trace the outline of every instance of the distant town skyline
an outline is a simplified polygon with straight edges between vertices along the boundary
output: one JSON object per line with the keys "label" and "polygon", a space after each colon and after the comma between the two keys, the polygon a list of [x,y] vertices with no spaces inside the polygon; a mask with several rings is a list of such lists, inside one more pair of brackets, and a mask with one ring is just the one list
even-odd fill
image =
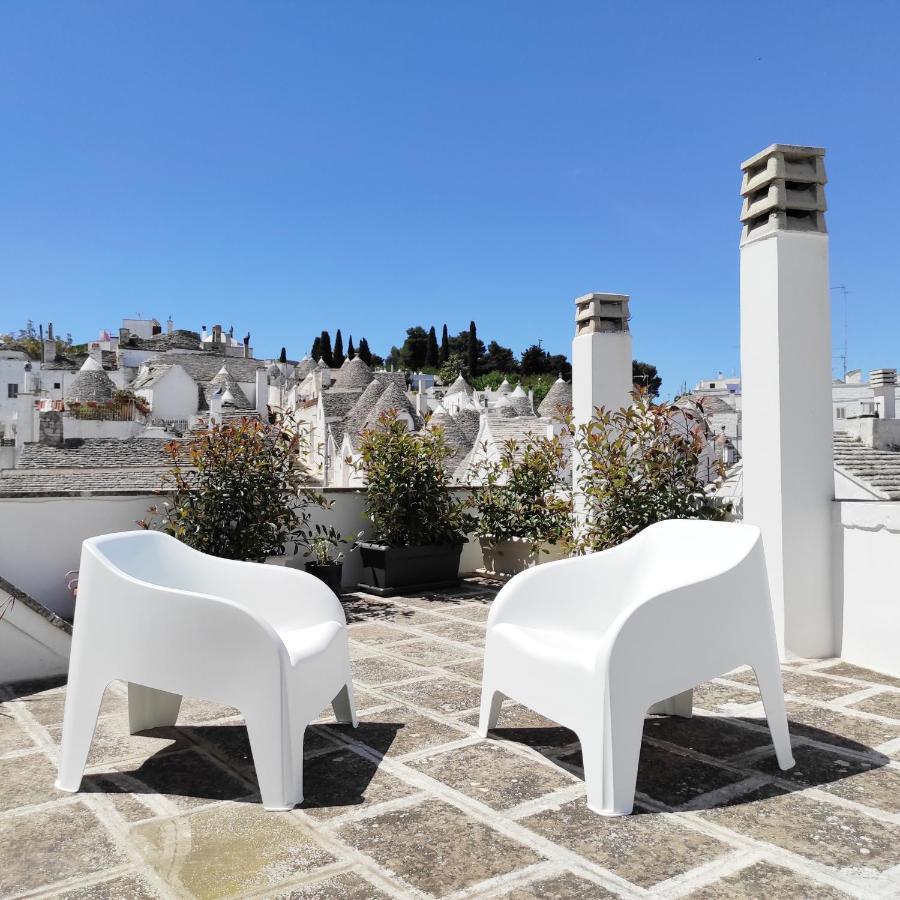
{"label": "distant town skyline", "polygon": [[[374,352],[385,354],[410,324],[446,324],[457,332],[475,318],[481,331],[518,351],[540,339],[549,352],[570,355],[575,297],[592,290],[630,293],[635,356],[659,366],[665,395],[717,372],[738,372],[739,163],[769,143],[783,141],[826,146],[833,285],[847,286],[849,368],[897,366],[895,301],[900,287],[895,210],[900,204],[900,178],[884,157],[900,126],[886,111],[900,87],[895,47],[900,11],[891,3],[821,4],[821,16],[772,4],[782,27],[756,34],[739,10],[715,3],[636,6],[573,2],[561,10],[534,3],[436,6],[415,4],[265,5],[246,3],[75,5],[11,2],[0,8],[0,51],[7,76],[0,85],[4,202],[0,208],[0,330],[19,329],[27,319],[53,322],[80,341],[138,311],[193,330],[215,321],[252,335],[257,356],[303,355],[322,327],[367,337]],[[842,371],[843,293],[833,291],[835,375]]]}

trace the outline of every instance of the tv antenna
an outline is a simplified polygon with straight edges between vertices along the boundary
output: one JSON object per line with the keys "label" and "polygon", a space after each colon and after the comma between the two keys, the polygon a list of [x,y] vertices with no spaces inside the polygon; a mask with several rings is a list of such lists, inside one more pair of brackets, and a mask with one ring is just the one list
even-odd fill
{"label": "tv antenna", "polygon": [[842,360],[842,380],[846,382],[848,353],[848,304],[847,300],[849,291],[845,284],[840,284],[831,287],[831,291],[840,291],[843,296],[843,337],[842,352],[835,355]]}

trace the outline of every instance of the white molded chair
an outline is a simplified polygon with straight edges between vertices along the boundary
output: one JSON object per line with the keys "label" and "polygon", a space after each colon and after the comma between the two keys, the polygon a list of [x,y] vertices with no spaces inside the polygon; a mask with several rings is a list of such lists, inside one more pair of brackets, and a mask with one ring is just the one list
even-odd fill
{"label": "white molded chair", "polygon": [[779,765],[783,770],[793,766],[777,646],[760,530],[748,525],[691,520],[671,520],[652,525],[630,540],[605,552],[543,564],[514,576],[497,595],[488,618],[479,733],[483,738],[496,724],[503,699],[510,698],[573,730],[581,740],[588,808],[604,815],[630,814],[633,806],[644,718],[647,712],[691,716],[693,687],[747,663],[755,670]]}
{"label": "white molded chair", "polygon": [[338,599],[319,579],[291,568],[222,559],[203,554],[160,532],[133,531],[90,538],[83,543],[57,785],[70,793],[79,789],[103,694],[111,680],[127,680],[130,732],[175,724],[183,694],[238,707],[245,719],[264,806],[268,809],[290,809],[302,801],[302,750],[305,727],[332,701],[338,720],[357,725],[344,612]]}

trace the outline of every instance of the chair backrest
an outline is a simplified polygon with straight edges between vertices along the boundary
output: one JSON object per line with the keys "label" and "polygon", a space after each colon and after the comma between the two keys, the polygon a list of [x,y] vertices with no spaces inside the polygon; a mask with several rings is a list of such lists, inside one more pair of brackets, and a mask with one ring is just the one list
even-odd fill
{"label": "chair backrest", "polygon": [[89,540],[91,548],[103,562],[131,577],[155,586],[207,593],[215,592],[207,581],[201,557],[185,545],[173,538],[160,532],[150,531],[132,531],[105,535]]}
{"label": "chair backrest", "polygon": [[667,520],[648,527],[634,539],[639,565],[631,583],[632,591],[642,594],[654,594],[683,585],[704,581],[735,569],[746,558],[761,539],[759,529],[754,526],[735,523],[694,520]]}

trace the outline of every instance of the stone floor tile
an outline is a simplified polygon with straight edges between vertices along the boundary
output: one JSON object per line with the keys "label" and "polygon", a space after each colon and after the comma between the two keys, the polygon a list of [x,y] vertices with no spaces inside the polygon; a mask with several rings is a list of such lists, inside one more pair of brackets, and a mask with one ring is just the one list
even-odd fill
{"label": "stone floor tile", "polygon": [[725,716],[702,716],[696,715],[689,718],[670,716],[649,716],[644,723],[644,737],[650,737],[700,752],[715,758],[727,758],[772,743],[769,734],[747,728],[735,723]]}
{"label": "stone floor tile", "polygon": [[256,786],[228,772],[204,753],[192,749],[151,757],[136,768],[122,767],[119,771],[143,785],[143,790],[131,791],[138,795],[142,793],[163,797],[181,809],[188,809],[218,801],[252,798],[252,802],[258,802]]}
{"label": "stone floor tile", "polygon": [[797,745],[792,748],[796,766],[788,770],[780,770],[774,753],[754,760],[749,764],[754,770],[803,786],[826,786],[841,780],[871,772],[881,767],[887,760],[880,762],[863,760],[807,745]]}
{"label": "stone floor tile", "polygon": [[760,861],[723,878],[687,895],[684,900],[754,900],[786,898],[793,900],[842,900],[850,895],[817,881],[813,881],[786,868],[764,861]]}
{"label": "stone floor tile", "polygon": [[[23,704],[30,715],[39,723],[46,726],[61,725],[64,713],[65,693],[63,688],[59,688],[21,698]],[[127,715],[128,708],[126,696],[114,687],[110,686],[105,691],[99,712],[99,716],[120,716]]]}
{"label": "stone floor tile", "polygon": [[483,625],[466,621],[442,623],[435,625],[422,625],[420,629],[445,639],[468,644],[474,647],[483,647],[485,642],[485,629]]}
{"label": "stone floor tile", "polygon": [[322,727],[330,732],[342,734],[357,741],[386,756],[395,757],[460,740],[467,736],[467,732],[436,721],[408,708],[399,707],[373,714],[371,720],[361,721],[356,729],[349,725],[334,724]]}
{"label": "stone floor tile", "polygon": [[45,888],[64,879],[95,874],[128,862],[98,818],[81,802],[55,805],[37,813],[0,819],[0,882],[4,896]]}
{"label": "stone floor tile", "polygon": [[535,881],[514,888],[510,891],[501,895],[497,900],[603,900],[617,896],[599,885],[568,871],[567,873]]}
{"label": "stone floor tile", "polygon": [[449,671],[476,682],[480,685],[482,681],[483,673],[483,656],[462,662],[447,663],[442,667]]}
{"label": "stone floor tile", "polygon": [[481,604],[459,606],[447,609],[446,613],[456,618],[477,622],[486,622],[490,611],[490,605],[479,603]]}
{"label": "stone floor tile", "polygon": [[388,600],[371,595],[356,592],[348,594],[344,594],[341,598],[341,602],[348,624],[354,624],[360,622],[375,622],[393,615],[393,604]]}
{"label": "stone floor tile", "polygon": [[[692,801],[701,795],[744,780],[746,776],[728,770],[687,756],[656,747],[644,742],[641,749],[636,790],[668,806],[677,807]],[[560,757],[560,761],[579,767],[583,766],[581,751],[579,750],[569,755]]]}
{"label": "stone floor tile", "polygon": [[35,753],[22,756],[0,759],[0,813],[23,806],[44,803],[67,795],[53,787],[56,776],[56,766],[42,753]]}
{"label": "stone floor tile", "polygon": [[406,631],[398,627],[390,627],[379,622],[361,622],[363,623],[349,625],[347,630],[348,638],[352,641],[368,644],[388,644],[398,641],[410,639],[419,636],[412,632]]}
{"label": "stone floor tile", "polygon": [[275,895],[271,900],[388,900],[389,895],[377,888],[359,873],[352,871],[348,871],[313,882],[295,886]]}
{"label": "stone floor tile", "polygon": [[418,607],[406,607],[393,604],[390,611],[385,615],[384,620],[401,626],[414,627],[427,624],[437,624],[447,620],[435,611]]}
{"label": "stone floor tile", "polygon": [[[112,764],[125,759],[151,756],[158,753],[165,753],[184,748],[188,742],[183,732],[176,728],[153,728],[134,735],[129,734],[128,717],[110,717],[98,719],[86,765],[90,767]],[[57,745],[61,739],[62,725],[48,727],[48,733]]]}
{"label": "stone floor tile", "polygon": [[480,705],[480,688],[472,684],[446,676],[436,678],[402,685],[392,685],[384,688],[384,692],[422,707],[449,715]]}
{"label": "stone floor tile", "polygon": [[419,665],[426,666],[437,666],[446,667],[447,664],[469,659],[475,655],[481,655],[481,651],[477,649],[469,649],[437,640],[424,639],[391,646],[391,652]]}
{"label": "stone floor tile", "polygon": [[282,882],[302,875],[334,861],[334,857],[318,843],[308,825],[290,814],[266,811],[260,805],[227,803],[169,819],[153,820],[134,826],[131,832],[133,843],[146,861],[173,890],[198,898],[241,897],[252,891],[275,888]]}
{"label": "stone floor tile", "polygon": [[746,705],[759,702],[761,698],[755,682],[744,689],[722,684],[712,681],[707,681],[694,688],[693,695],[694,707],[717,713],[738,705]]}
{"label": "stone floor tile", "polygon": [[[562,727],[556,723],[525,706],[506,699],[502,705],[497,725],[498,729],[550,729]],[[462,719],[468,723],[477,726],[479,718],[478,712],[473,712]]]}
{"label": "stone floor tile", "polygon": [[614,817],[599,816],[588,809],[585,801],[580,799],[520,820],[520,824],[569,849],[641,887],[646,888],[719,858],[732,851],[729,845],[683,826],[670,816],[662,813],[643,813],[637,808],[632,816]]}
{"label": "stone floor tile", "polygon": [[894,719],[900,721],[900,692],[886,691],[854,704],[850,708]]}
{"label": "stone floor tile", "polygon": [[871,670],[843,661],[838,661],[833,665],[816,670],[831,675],[835,675],[852,678],[872,684],[878,684],[900,688],[900,678]]}
{"label": "stone floor tile", "polygon": [[132,793],[130,787],[124,786],[108,775],[98,774],[89,774],[84,776],[82,783],[82,790],[102,795],[104,800],[113,807],[114,811],[128,824],[155,817],[159,814],[150,805],[150,795],[143,793]]}
{"label": "stone floor tile", "polygon": [[368,758],[347,749],[318,756],[305,762],[303,775],[304,791],[304,800],[300,808],[317,818],[330,818],[383,802],[411,795],[415,790]]}
{"label": "stone floor tile", "polygon": [[414,888],[440,898],[489,878],[499,876],[539,861],[540,857],[528,848],[488,827],[452,806],[437,800],[427,800],[415,806],[393,810],[342,827],[339,832],[340,838],[372,858],[381,866]]}
{"label": "stone floor tile", "polygon": [[352,668],[354,680],[363,684],[376,685],[426,676],[430,673],[424,668],[390,657],[382,655],[375,655],[352,661]]}
{"label": "stone floor tile", "polygon": [[[900,723],[895,727],[874,720],[848,714],[812,704],[792,703],[787,704],[790,734],[794,737],[802,737],[822,743],[831,744],[860,752],[866,752],[889,740],[900,736]],[[756,719],[757,724],[762,724],[763,719]]]}
{"label": "stone floor tile", "polygon": [[900,863],[900,827],[876,820],[862,813],[818,801],[799,792],[786,792],[773,785],[763,786],[717,808],[698,813],[734,831],[785,849],[827,866],[857,870],[864,868],[883,871]]}
{"label": "stone floor tile", "polygon": [[867,772],[849,776],[822,786],[828,791],[846,799],[891,813],[900,814],[900,769],[896,768],[881,767]]}
{"label": "stone floor tile", "polygon": [[36,745],[24,727],[12,712],[9,706],[5,707],[0,703],[0,756],[9,753],[23,750],[34,749]]}
{"label": "stone floor tile", "polygon": [[[808,699],[830,701],[856,692],[861,689],[855,685],[808,673],[783,670],[782,675],[783,685],[785,693]],[[736,673],[730,674],[726,678],[738,682],[756,685],[756,675],[751,669],[743,669]]]}
{"label": "stone floor tile", "polygon": [[63,896],[67,900],[157,900],[163,896],[146,878],[138,874],[128,874],[79,888],[68,888]]}
{"label": "stone floor tile", "polygon": [[561,769],[542,763],[540,759],[529,759],[499,744],[486,741],[454,749],[409,762],[409,766],[472,798],[500,811],[578,783],[578,779]]}
{"label": "stone floor tile", "polygon": [[241,716],[240,710],[233,707],[195,698],[184,697],[181,706],[177,722],[178,726],[211,722],[221,719],[237,717]]}

